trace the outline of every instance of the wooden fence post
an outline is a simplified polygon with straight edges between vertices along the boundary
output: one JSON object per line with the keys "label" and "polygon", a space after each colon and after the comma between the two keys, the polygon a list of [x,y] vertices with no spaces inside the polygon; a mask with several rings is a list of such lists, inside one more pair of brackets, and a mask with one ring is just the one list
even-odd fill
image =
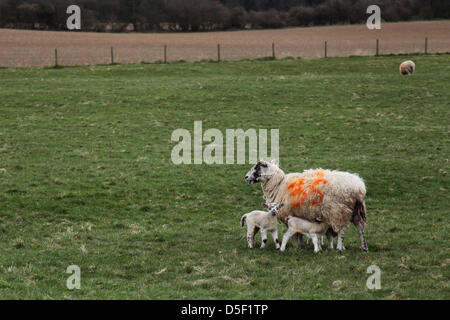
{"label": "wooden fence post", "polygon": [[272,57],[275,61],[276,57],[275,48],[275,44],[276,43],[272,42]]}
{"label": "wooden fence post", "polygon": [[55,67],[58,67],[58,52],[56,47],[55,50]]}
{"label": "wooden fence post", "polygon": [[425,44],[424,53],[427,54],[428,54],[428,39],[426,36],[425,40]]}
{"label": "wooden fence post", "polygon": [[167,45],[164,45],[164,63],[167,63]]}
{"label": "wooden fence post", "polygon": [[111,64],[114,64],[114,50],[112,46],[111,49]]}
{"label": "wooden fence post", "polygon": [[220,48],[220,44],[217,44],[217,61],[220,62],[221,60]]}
{"label": "wooden fence post", "polygon": [[325,41],[324,46],[324,57],[327,58],[327,41]]}

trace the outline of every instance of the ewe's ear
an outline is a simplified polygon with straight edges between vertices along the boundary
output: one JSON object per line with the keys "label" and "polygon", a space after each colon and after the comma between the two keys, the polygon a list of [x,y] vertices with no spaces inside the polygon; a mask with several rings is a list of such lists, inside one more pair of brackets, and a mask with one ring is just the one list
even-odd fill
{"label": "ewe's ear", "polygon": [[263,206],[266,208],[268,208],[268,205],[265,203],[263,203]]}
{"label": "ewe's ear", "polygon": [[265,167],[269,166],[268,165],[267,162],[266,162],[262,160],[259,161],[260,166]]}
{"label": "ewe's ear", "polygon": [[282,208],[284,205],[284,203],[281,203],[279,206],[279,208]]}

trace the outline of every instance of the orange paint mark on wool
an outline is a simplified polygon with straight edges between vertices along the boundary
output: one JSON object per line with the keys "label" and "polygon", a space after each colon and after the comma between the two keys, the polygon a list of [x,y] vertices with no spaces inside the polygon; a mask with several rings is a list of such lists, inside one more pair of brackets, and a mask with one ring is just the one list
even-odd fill
{"label": "orange paint mark on wool", "polygon": [[324,196],[321,190],[318,189],[317,186],[322,183],[324,184],[328,183],[328,181],[324,179],[319,179],[315,181],[311,187],[311,191],[314,193],[319,195],[319,199],[315,201],[314,202],[312,198],[310,201],[310,205],[312,206],[315,206],[321,204],[323,201]]}
{"label": "orange paint mark on wool", "polygon": [[306,190],[304,190],[303,186],[305,182],[305,178],[301,178],[289,184],[288,189],[290,192],[291,198],[296,198],[296,200],[292,202],[292,206],[295,207],[299,207],[307,197],[307,193]]}
{"label": "orange paint mark on wool", "polygon": [[[311,206],[315,206],[321,204],[323,201],[324,196],[322,192],[318,187],[321,184],[326,184],[329,182],[324,178],[325,174],[323,171],[316,171],[316,178],[308,188],[305,188],[304,183],[305,185],[305,178],[301,178],[290,183],[288,187],[290,194],[293,207],[300,207],[307,197],[309,195],[311,198],[309,202]],[[319,199],[315,201],[316,195],[319,195]]]}
{"label": "orange paint mark on wool", "polygon": [[315,206],[321,204],[323,201],[324,196],[321,190],[319,188],[318,190],[318,185],[323,184],[327,184],[328,182],[325,178],[324,180],[325,173],[321,170],[316,173],[317,177],[317,178],[312,184],[310,188],[312,193],[317,194],[319,195],[319,199],[315,201],[314,202],[312,198],[310,201],[310,204],[311,206]]}
{"label": "orange paint mark on wool", "polygon": [[325,175],[324,171],[320,170],[316,172],[317,179],[318,178],[323,178]]}

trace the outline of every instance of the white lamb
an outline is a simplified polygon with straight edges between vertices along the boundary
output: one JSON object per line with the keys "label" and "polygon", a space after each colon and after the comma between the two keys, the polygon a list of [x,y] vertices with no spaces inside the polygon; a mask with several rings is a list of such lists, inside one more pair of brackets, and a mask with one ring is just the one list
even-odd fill
{"label": "white lamb", "polygon": [[259,210],[255,210],[246,214],[241,217],[241,226],[243,227],[245,222],[247,225],[247,240],[249,248],[254,248],[254,238],[257,232],[261,229],[262,241],[261,245],[261,249],[264,248],[267,241],[267,232],[271,232],[277,251],[280,247],[278,236],[278,231],[277,227],[278,222],[277,215],[278,211],[284,204],[271,203],[268,205],[264,203],[263,206],[269,210],[268,212]]}
{"label": "white lamb", "polygon": [[[321,250],[321,241],[319,241],[327,231],[330,227],[325,223],[315,223],[299,218],[291,216],[287,216],[285,221],[287,222],[288,228],[286,232],[283,237],[282,245],[281,246],[280,251],[284,251],[287,243],[290,238],[295,234],[300,233],[312,240],[314,247],[315,254]],[[332,247],[332,241],[331,244]]]}

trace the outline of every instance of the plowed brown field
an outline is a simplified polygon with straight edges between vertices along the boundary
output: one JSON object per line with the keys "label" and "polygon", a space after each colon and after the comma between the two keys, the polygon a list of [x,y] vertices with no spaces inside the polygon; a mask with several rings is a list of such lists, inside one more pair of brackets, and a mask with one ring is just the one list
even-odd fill
{"label": "plowed brown field", "polygon": [[375,54],[375,40],[380,39],[380,54],[397,53],[415,53],[424,51],[424,38],[428,37],[428,52],[450,52],[450,20],[441,21],[394,23],[382,23],[382,30],[370,30],[364,25],[334,26],[269,30],[255,30],[201,33],[154,33],[144,34],[132,33],[126,34],[38,31],[0,29],[0,66],[51,66],[55,63],[54,49],[58,47],[58,60],[60,65],[74,65],[110,63],[110,47],[114,47],[115,62],[124,63],[149,62],[163,60],[163,46],[167,45],[167,60],[172,61],[180,60],[193,61],[208,59],[217,59],[217,43],[221,44],[221,59],[240,59],[272,56],[272,42],[275,43],[277,57],[296,57],[311,58],[324,56],[324,40],[328,43],[328,56],[371,55]]}

